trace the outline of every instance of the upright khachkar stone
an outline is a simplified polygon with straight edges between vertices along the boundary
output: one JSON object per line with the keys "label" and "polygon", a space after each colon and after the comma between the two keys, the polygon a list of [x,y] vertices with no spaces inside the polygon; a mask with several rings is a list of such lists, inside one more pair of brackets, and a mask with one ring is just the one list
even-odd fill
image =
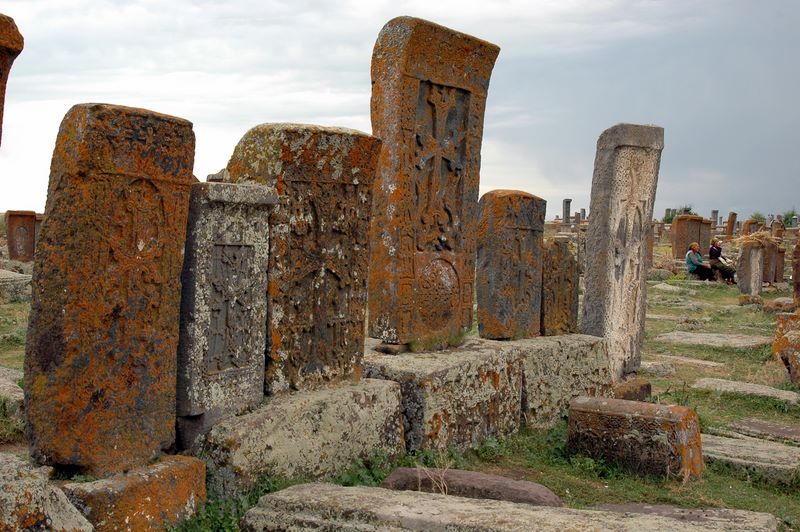
{"label": "upright khachkar stone", "polygon": [[586,234],[588,226],[588,222],[582,222],[576,229],[576,256],[578,271],[579,275],[584,275],[586,270],[587,263],[586,252]]}
{"label": "upright khachkar stone", "polygon": [[762,273],[762,278],[763,282],[770,283],[776,282],[777,272],[777,264],[778,260],[779,246],[776,242],[766,241],[763,245],[764,253]]}
{"label": "upright khachkar stone", "polygon": [[374,190],[373,217],[370,236],[371,244],[369,307],[369,334],[388,343],[408,343],[414,341],[447,343],[471,329],[472,319],[479,175],[483,120],[490,75],[500,49],[495,45],[420,19],[400,17],[388,22],[379,35],[373,52],[371,113],[374,135],[384,140]]}
{"label": "upright khachkar stone", "polygon": [[775,271],[775,283],[783,283],[784,279],[785,259],[786,250],[782,246],[778,246],[777,255],[777,259]]}
{"label": "upright khachkar stone", "polygon": [[711,213],[712,229],[716,229],[719,212],[718,210],[712,210]]}
{"label": "upright khachkar stone", "polygon": [[564,198],[562,202],[562,222],[565,226],[569,226],[571,221],[570,216],[571,203],[572,199],[568,198]]}
{"label": "upright khachkar stone", "polygon": [[582,333],[608,338],[611,361],[611,374],[616,379],[638,367],[643,339],[646,302],[646,242],[651,223],[663,142],[663,127],[619,124],[604,131],[598,140],[592,185],[590,210],[592,218],[587,235],[587,254],[591,262],[585,277],[585,293],[583,305]]}
{"label": "upright khachkar stone", "polygon": [[274,191],[261,185],[207,182],[192,185],[182,286],[180,341],[178,351],[177,397],[178,439],[182,448],[189,448],[197,436],[208,431],[216,421],[228,416],[237,415],[263,400],[267,318],[267,269],[269,257],[269,216],[276,199]]}
{"label": "upright khachkar stone", "polygon": [[794,301],[796,307],[800,307],[800,239],[794,245],[792,256],[792,272],[793,294]]}
{"label": "upright khachkar stone", "polygon": [[700,245],[702,255],[708,256],[713,230],[711,220],[704,219],[700,221],[697,241]]}
{"label": "upright khachkar stone", "polygon": [[585,221],[586,219],[586,210],[585,208],[581,208],[580,211],[580,216],[581,222]]}
{"label": "upright khachkar stone", "polygon": [[748,235],[752,233],[757,231],[759,223],[756,219],[749,219],[742,222],[740,234],[743,236]]}
{"label": "upright khachkar stone", "polygon": [[737,283],[741,293],[753,296],[761,294],[764,262],[764,248],[760,242],[756,241],[745,242],[741,245],[739,257],[737,262],[736,273]]}
{"label": "upright khachkar stone", "polygon": [[574,333],[577,331],[579,278],[577,261],[569,249],[569,237],[559,237],[544,240],[543,251],[542,278],[542,308],[541,329],[542,335],[550,336]]}
{"label": "upright khachkar stone", "polygon": [[13,19],[0,13],[0,140],[2,136],[2,127],[3,115],[6,87],[11,67],[15,59],[21,52],[24,45],[24,41],[22,36],[19,32]]}
{"label": "upright khachkar stone", "polygon": [[480,201],[480,223],[478,228],[476,285],[477,291],[479,333],[481,337],[493,339],[515,339],[539,336],[541,327],[542,249],[546,201],[525,192],[509,190],[494,190],[485,194]]}
{"label": "upright khachkar stone", "polygon": [[372,188],[381,140],[356,130],[295,124],[262,124],[249,130],[236,146],[225,173],[226,179],[234,182],[262,184],[277,194],[278,201],[269,218],[269,242],[267,336],[265,391],[270,394],[290,389],[305,389],[351,376],[359,368],[363,352],[369,252],[369,229],[372,201]]}
{"label": "upright khachkar stone", "polygon": [[33,260],[34,256],[36,237],[36,224],[37,216],[34,211],[7,211],[5,214],[5,220],[7,239],[7,243],[10,260],[25,262],[29,262]]}
{"label": "upright khachkar stone", "polygon": [[88,475],[103,476],[147,464],[175,442],[176,358],[179,330],[180,284],[195,144],[191,122],[145,110],[101,104],[75,105],[61,122],[52,161],[45,217],[37,247],[33,281],[33,297],[25,355],[25,400],[31,456],[40,463],[59,465]]}
{"label": "upright khachkar stone", "polygon": [[[670,236],[673,255],[673,258],[683,258],[687,252],[689,246],[692,242],[696,242],[700,243],[700,250],[702,254],[707,254],[710,242],[703,245],[701,235],[701,229],[704,221],[702,217],[694,215],[678,215],[672,220]],[[708,237],[710,241],[710,230]]]}
{"label": "upright khachkar stone", "polygon": [[733,238],[736,224],[737,214],[738,213],[730,211],[728,216],[726,226],[726,231],[725,236],[726,240],[730,240]]}

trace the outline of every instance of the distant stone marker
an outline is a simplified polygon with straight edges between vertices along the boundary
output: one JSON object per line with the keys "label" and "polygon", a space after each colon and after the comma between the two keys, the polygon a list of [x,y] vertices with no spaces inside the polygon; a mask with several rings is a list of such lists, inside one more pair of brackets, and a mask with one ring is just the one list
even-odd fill
{"label": "distant stone marker", "polygon": [[269,218],[271,209],[277,201],[274,190],[258,185],[208,182],[192,184],[186,251],[182,278],[181,331],[178,353],[177,399],[178,437],[182,448],[189,448],[197,435],[207,431],[220,418],[241,413],[248,408],[256,406],[263,400],[264,391],[267,314],[267,270],[269,258]]}
{"label": "distant stone marker", "polygon": [[691,215],[678,215],[672,220],[670,237],[673,255],[677,259],[684,258],[691,243],[697,241],[700,245],[700,253],[706,255],[708,252],[707,248],[710,246],[710,226],[708,232],[704,228],[704,220],[701,216]]}
{"label": "distant stone marker", "polygon": [[295,124],[262,124],[249,130],[236,147],[224,174],[232,182],[261,184],[277,194],[278,203],[270,215],[269,238],[267,348],[265,388],[268,393],[305,388],[349,377],[359,366],[363,350],[369,252],[369,222],[372,208],[371,191],[381,140],[356,130]]}
{"label": "distant stone marker", "polygon": [[750,234],[757,231],[759,223],[756,219],[747,219],[742,223],[740,233],[743,236]]}
{"label": "distant stone marker", "polygon": [[638,367],[643,340],[646,302],[646,242],[651,223],[663,142],[663,127],[619,124],[604,131],[598,140],[591,196],[591,221],[587,233],[586,253],[592,265],[586,271],[582,326],[582,333],[609,338],[609,351],[612,355],[612,373],[618,378]]}
{"label": "distant stone marker", "polygon": [[33,261],[35,251],[37,216],[35,212],[31,211],[7,211],[5,214],[6,231],[8,243],[9,259],[24,262],[28,262]]}
{"label": "distant stone marker", "polygon": [[543,232],[546,201],[525,192],[505,190],[494,190],[484,194],[480,201],[481,218],[478,230],[476,285],[477,289],[479,334],[484,338],[505,339],[539,336],[541,328],[542,263]]}
{"label": "distant stone marker", "polygon": [[725,228],[725,235],[727,241],[733,238],[737,217],[737,213],[731,211],[728,216],[727,221]]}
{"label": "distant stone marker", "polygon": [[180,283],[195,143],[191,122],[145,110],[102,104],[75,105],[62,120],[53,156],[45,217],[39,240],[33,282],[33,299],[26,346],[25,369],[26,412],[31,456],[41,463],[66,466],[85,474],[101,477],[148,463],[175,442],[176,355],[179,325]]}
{"label": "distant stone marker", "polygon": [[737,284],[741,293],[753,296],[761,294],[764,260],[764,249],[760,242],[754,241],[749,242],[744,242],[740,248],[740,252],[737,263],[736,272]]}
{"label": "distant stone marker", "polygon": [[793,298],[796,306],[800,307],[800,239],[795,244],[792,253],[792,270],[793,292]]}
{"label": "distant stone marker", "polygon": [[569,250],[569,239],[561,237],[556,237],[544,240],[542,272],[542,307],[541,330],[543,335],[550,336],[568,334],[577,332],[578,314],[579,277],[577,260]]}
{"label": "distant stone marker", "polygon": [[470,329],[472,324],[479,173],[484,111],[490,76],[500,48],[477,38],[416,18],[400,17],[387,22],[378,37],[372,58],[372,133],[383,140],[379,167],[375,182],[371,242],[369,306],[369,335],[389,343],[406,343],[417,341],[447,343]]}
{"label": "distant stone marker", "polygon": [[0,141],[2,137],[2,131],[3,113],[7,81],[13,62],[23,49],[24,45],[24,40],[12,18],[0,13]]}

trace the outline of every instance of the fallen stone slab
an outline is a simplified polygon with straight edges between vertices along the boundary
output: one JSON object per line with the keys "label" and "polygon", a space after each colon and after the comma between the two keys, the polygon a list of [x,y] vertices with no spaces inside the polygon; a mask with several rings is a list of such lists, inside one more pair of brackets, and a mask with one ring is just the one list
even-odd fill
{"label": "fallen stone slab", "polygon": [[733,529],[761,531],[770,531],[777,530],[777,520],[772,514],[725,508],[683,508],[666,505],[654,505],[643,503],[624,503],[622,504],[603,504],[595,506],[596,509],[622,513],[630,513],[662,516],[685,522],[700,524],[709,524],[727,521]]}
{"label": "fallen stone slab", "polygon": [[70,500],[95,528],[97,532],[121,530],[153,530],[192,517],[206,498],[205,463],[200,459],[184,456],[163,456],[158,463],[134,469],[129,472],[90,482],[73,482],[64,484],[63,489]]}
{"label": "fallen stone slab", "polygon": [[65,494],[57,487],[48,481],[52,468],[48,467],[36,468],[16,456],[6,453],[0,453],[0,530],[36,530],[91,531],[93,527],[70,502]]}
{"label": "fallen stone slab", "polygon": [[671,270],[654,268],[648,271],[647,276],[647,281],[656,281],[658,282],[667,280],[674,276],[674,274]]}
{"label": "fallen stone slab", "polygon": [[649,374],[660,377],[668,376],[674,374],[676,370],[674,364],[668,362],[648,361],[643,361],[640,366],[640,370]]}
{"label": "fallen stone slab", "polygon": [[207,436],[201,452],[207,463],[209,493],[219,496],[233,497],[247,490],[261,476],[322,478],[342,473],[352,466],[355,460],[367,457],[373,450],[381,450],[391,457],[404,453],[403,424],[400,406],[400,386],[395,382],[373,379],[364,379],[356,383],[341,383],[317,390],[277,396],[253,412],[217,423]]}
{"label": "fallen stone slab", "polygon": [[563,506],[562,500],[546,487],[536,483],[522,480],[516,480],[496,475],[464,470],[428,468],[397,468],[382,482],[382,487],[394,490],[408,490],[457,496],[478,499],[489,499],[529,504],[539,506]]}
{"label": "fallen stone slab", "polygon": [[724,363],[705,360],[688,357],[672,355],[655,354],[656,357],[679,364],[692,365],[710,368],[719,368],[726,367]]}
{"label": "fallen stone slab", "polygon": [[346,530],[364,532],[442,530],[479,532],[514,532],[530,530],[560,532],[565,530],[620,531],[646,531],[679,530],[683,532],[712,531],[777,530],[775,520],[767,514],[754,514],[751,520],[729,519],[722,516],[710,516],[705,522],[692,522],[665,516],[629,512],[625,513],[529,505],[502,501],[476,499],[411,491],[396,491],[370,487],[344,487],[328,484],[305,484],[296,486],[262,497],[257,505],[249,510],[241,521],[241,529],[247,532],[314,529],[325,530]]}
{"label": "fallen stone slab", "polygon": [[615,464],[637,473],[660,475],[685,479],[700,477],[704,468],[701,448],[700,427],[698,417],[694,410],[684,407],[605,398],[577,397],[570,404],[566,445],[569,454],[581,454]]}
{"label": "fallen stone slab", "polygon": [[797,404],[800,394],[790,391],[782,390],[767,386],[758,384],[714,378],[703,378],[697,380],[691,387],[695,389],[706,390],[718,392],[731,393],[769,398],[780,401],[784,401],[791,405]]}
{"label": "fallen stone slab", "polygon": [[739,438],[702,434],[703,455],[706,460],[720,462],[734,469],[752,474],[769,483],[786,485],[790,485],[797,481],[800,470],[800,448],[743,436]]}
{"label": "fallen stone slab", "polygon": [[730,429],[742,434],[757,438],[775,441],[800,446],[800,426],[765,421],[753,418],[746,418],[734,422],[730,424]]}
{"label": "fallen stone slab", "polygon": [[673,331],[659,335],[654,339],[658,341],[682,344],[700,345],[714,347],[747,348],[751,348],[763,346],[771,343],[774,338],[765,336],[757,336],[734,334],[704,333],[700,332]]}
{"label": "fallen stone slab", "polygon": [[660,283],[650,287],[650,288],[661,292],[676,293],[691,295],[696,295],[696,291],[694,290],[687,289],[672,285],[664,283]]}

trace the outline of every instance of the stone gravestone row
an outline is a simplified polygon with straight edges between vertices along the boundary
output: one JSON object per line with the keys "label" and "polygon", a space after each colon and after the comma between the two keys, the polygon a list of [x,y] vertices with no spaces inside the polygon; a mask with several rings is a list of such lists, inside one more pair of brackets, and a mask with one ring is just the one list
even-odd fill
{"label": "stone gravestone row", "polygon": [[379,35],[373,53],[371,111],[374,135],[384,140],[375,184],[371,236],[369,307],[369,335],[389,343],[421,342],[425,345],[446,345],[457,340],[472,327],[479,170],[484,113],[490,75],[500,48],[492,44],[420,19],[401,17],[388,22]]}

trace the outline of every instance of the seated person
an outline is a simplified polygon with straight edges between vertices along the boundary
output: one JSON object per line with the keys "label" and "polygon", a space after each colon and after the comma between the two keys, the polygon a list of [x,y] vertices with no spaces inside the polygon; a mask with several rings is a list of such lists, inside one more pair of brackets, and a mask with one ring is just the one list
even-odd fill
{"label": "seated person", "polygon": [[709,264],[704,263],[701,255],[699,251],[700,247],[697,242],[692,242],[690,245],[686,255],[686,262],[689,273],[698,276],[700,280],[711,280],[714,278],[714,274]]}
{"label": "seated person", "polygon": [[721,247],[722,241],[718,239],[713,239],[709,251],[709,263],[712,270],[719,271],[723,280],[728,284],[734,284],[735,268],[730,263],[728,258],[723,256]]}

